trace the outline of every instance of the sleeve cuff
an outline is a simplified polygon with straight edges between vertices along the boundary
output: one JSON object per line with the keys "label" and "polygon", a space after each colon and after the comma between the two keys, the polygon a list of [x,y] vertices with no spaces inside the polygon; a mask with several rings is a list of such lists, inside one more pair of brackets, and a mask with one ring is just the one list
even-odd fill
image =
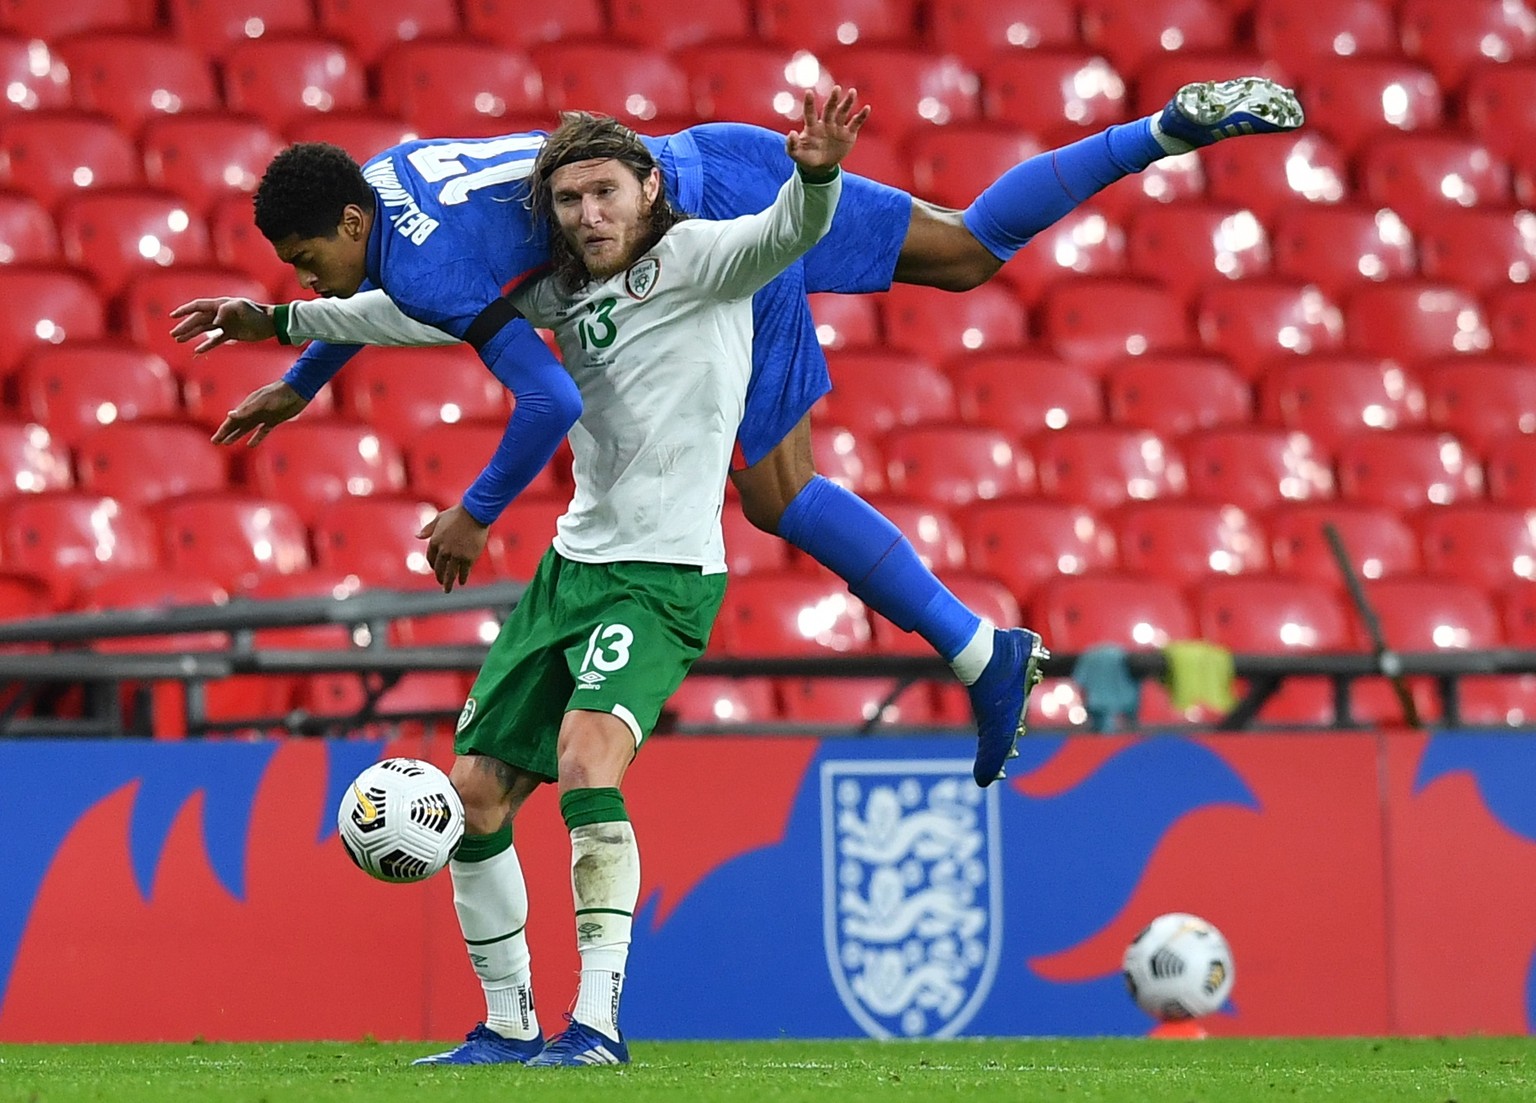
{"label": "sleeve cuff", "polygon": [[293,342],[290,335],[290,322],[291,304],[284,303],[275,305],[273,309],[273,318],[276,337],[280,344],[292,346]]}
{"label": "sleeve cuff", "polygon": [[797,165],[796,171],[803,183],[807,185],[822,186],[830,184],[838,178],[842,171],[840,166],[833,166],[831,172],[824,175],[809,173]]}

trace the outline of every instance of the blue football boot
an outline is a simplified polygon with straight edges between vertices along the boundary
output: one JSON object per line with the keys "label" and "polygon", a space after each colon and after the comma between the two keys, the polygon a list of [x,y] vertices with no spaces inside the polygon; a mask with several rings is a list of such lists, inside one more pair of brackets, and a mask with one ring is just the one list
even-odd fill
{"label": "blue football boot", "polygon": [[622,1038],[612,1039],[566,1015],[568,1025],[565,1031],[548,1042],[542,1053],[528,1062],[530,1067],[577,1067],[599,1065],[621,1065],[630,1063],[629,1051]]}
{"label": "blue football boot", "polygon": [[1004,776],[1004,762],[1017,755],[1016,741],[1025,731],[1025,713],[1029,695],[1042,676],[1038,665],[1050,655],[1038,634],[1026,628],[995,630],[993,655],[977,681],[967,688],[978,729],[978,748],[972,775],[979,786],[985,787]]}
{"label": "blue football boot", "polygon": [[1191,83],[1181,88],[1156,119],[1156,130],[1188,148],[1171,152],[1186,152],[1190,149],[1206,146],[1223,139],[1242,135],[1279,133],[1295,130],[1304,124],[1304,113],[1294,92],[1265,77],[1245,77],[1232,80]]}
{"label": "blue football boot", "polygon": [[525,1040],[508,1039],[490,1029],[482,1022],[477,1024],[462,1043],[450,1050],[416,1059],[411,1065],[477,1065],[510,1063],[527,1064],[542,1053],[546,1044],[542,1037]]}

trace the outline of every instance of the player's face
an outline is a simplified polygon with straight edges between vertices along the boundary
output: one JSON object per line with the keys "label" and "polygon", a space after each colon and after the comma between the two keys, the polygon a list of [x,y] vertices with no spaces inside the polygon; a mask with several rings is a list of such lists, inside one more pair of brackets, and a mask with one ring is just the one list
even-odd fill
{"label": "player's face", "polygon": [[655,169],[643,183],[624,163],[611,159],[574,162],[556,169],[550,176],[551,197],[562,233],[594,279],[605,279],[627,269],[639,256],[648,234],[651,209],[660,191],[660,175]]}
{"label": "player's face", "polygon": [[361,208],[350,205],[344,209],[342,220],[333,236],[301,238],[294,234],[272,244],[279,259],[294,267],[300,285],[306,290],[324,297],[348,297],[355,294],[366,277],[367,238],[370,221]]}

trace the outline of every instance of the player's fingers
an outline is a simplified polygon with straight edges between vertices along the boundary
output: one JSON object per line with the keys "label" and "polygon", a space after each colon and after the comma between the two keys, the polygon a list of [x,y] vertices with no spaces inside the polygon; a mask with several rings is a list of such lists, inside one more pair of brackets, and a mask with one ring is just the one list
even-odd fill
{"label": "player's fingers", "polygon": [[248,442],[247,446],[253,448],[260,444],[270,432],[273,427],[269,424],[261,424]]}
{"label": "player's fingers", "polygon": [[194,348],[194,355],[202,354],[229,342],[231,338],[221,330],[212,330],[207,338]]}
{"label": "player's fingers", "polygon": [[220,425],[211,439],[217,444],[226,444],[233,443],[239,440],[249,428],[248,424],[238,417],[237,412],[232,411]]}
{"label": "player's fingers", "polygon": [[172,328],[171,335],[180,343],[208,330],[211,319],[205,312],[198,312],[186,317]]}
{"label": "player's fingers", "polygon": [[815,93],[813,89],[806,89],[803,104],[803,120],[806,127],[814,126],[816,121],[816,110]]}
{"label": "player's fingers", "polygon": [[211,313],[214,308],[214,301],[207,299],[196,299],[173,308],[169,313],[170,317],[175,318],[200,313]]}
{"label": "player's fingers", "polygon": [[871,109],[870,105],[865,105],[849,123],[849,129],[855,136],[862,129],[870,115]]}
{"label": "player's fingers", "polygon": [[472,565],[472,562],[468,560],[461,560],[458,565],[457,578],[459,585],[466,585],[468,581]]}

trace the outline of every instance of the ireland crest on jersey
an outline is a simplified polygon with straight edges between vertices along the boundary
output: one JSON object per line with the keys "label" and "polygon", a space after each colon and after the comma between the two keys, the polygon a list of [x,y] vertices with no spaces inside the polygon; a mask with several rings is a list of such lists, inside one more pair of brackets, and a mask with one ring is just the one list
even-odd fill
{"label": "ireland crest on jersey", "polygon": [[644,300],[654,288],[659,278],[660,260],[653,256],[644,256],[627,270],[625,277],[626,292],[634,299]]}
{"label": "ireland crest on jersey", "polygon": [[828,760],[821,767],[824,944],[831,976],[846,1010],[873,1037],[948,1037],[961,1031],[986,999],[996,975],[1002,936],[998,788],[978,789],[972,781],[969,760]]}

